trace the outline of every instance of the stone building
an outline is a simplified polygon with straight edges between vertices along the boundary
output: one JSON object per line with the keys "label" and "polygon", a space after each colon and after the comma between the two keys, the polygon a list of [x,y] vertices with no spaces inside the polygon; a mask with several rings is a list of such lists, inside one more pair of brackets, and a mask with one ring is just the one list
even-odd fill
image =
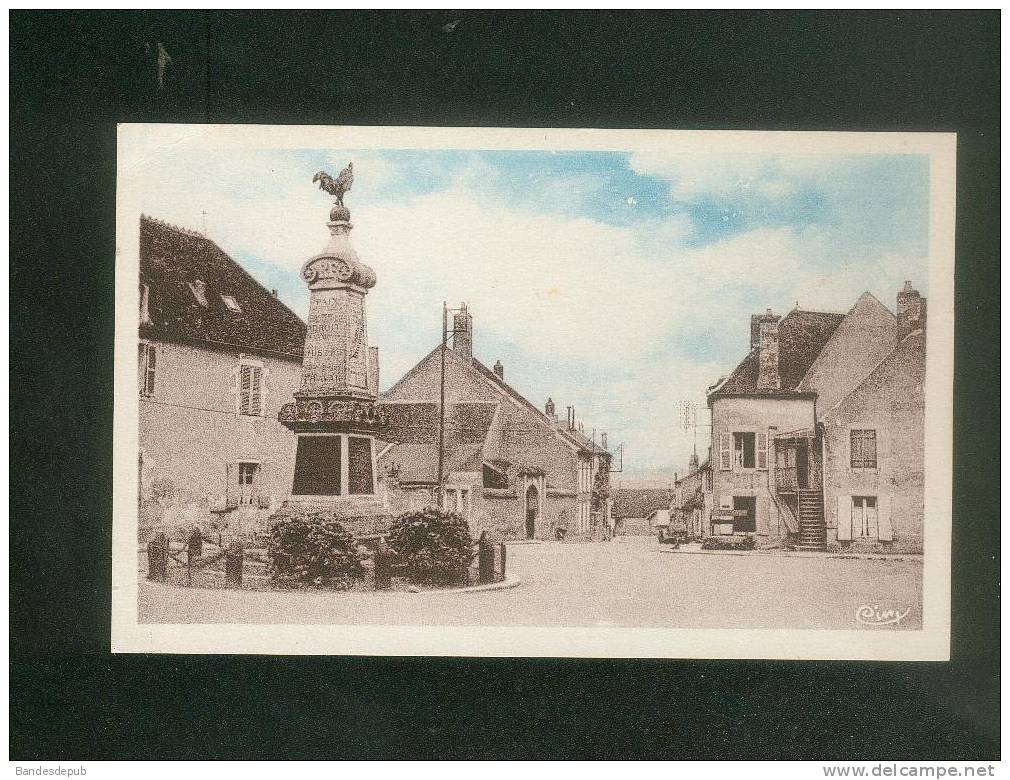
{"label": "stone building", "polygon": [[672,530],[682,531],[686,539],[691,540],[701,539],[708,534],[708,519],[712,516],[713,504],[713,487],[711,463],[709,459],[699,465],[697,453],[693,453],[690,461],[687,475],[676,479],[674,485],[674,496],[670,503]]}
{"label": "stone building", "polygon": [[296,440],[277,420],[278,410],[298,388],[306,325],[274,295],[259,284],[209,238],[142,215],[140,222],[139,295],[139,522],[143,536],[154,526],[171,530],[183,526],[242,529],[265,519],[290,491]]}
{"label": "stone building", "polygon": [[[567,537],[608,535],[611,527],[611,504],[608,493],[611,458],[604,433],[598,443],[581,431],[571,407],[565,421],[558,420],[553,400],[547,399],[543,412],[505,381],[505,369],[498,361],[491,370],[473,356],[473,319],[464,304],[455,316],[452,346],[445,348],[444,505],[466,516],[475,535],[485,530],[500,538],[555,538],[560,530]],[[439,407],[442,371],[442,346],[433,350],[382,395],[380,407],[387,420],[385,442],[379,444],[378,467],[393,513],[437,502],[439,450]]]}
{"label": "stone building", "polygon": [[792,544],[811,549],[859,544],[911,551],[921,550],[924,405],[921,392],[924,357],[925,300],[908,283],[898,295],[897,317],[869,293],[864,293],[846,315],[795,309],[783,318],[769,312],[751,317],[750,352],[730,375],[708,390],[708,402],[712,412],[712,467],[714,500],[709,533],[754,534],[762,545]]}

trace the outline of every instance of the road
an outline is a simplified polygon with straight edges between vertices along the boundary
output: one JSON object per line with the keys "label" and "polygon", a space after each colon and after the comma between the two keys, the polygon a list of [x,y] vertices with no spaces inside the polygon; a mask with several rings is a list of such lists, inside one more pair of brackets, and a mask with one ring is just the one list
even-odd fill
{"label": "road", "polygon": [[551,543],[509,545],[509,575],[522,579],[519,588],[481,593],[305,593],[193,589],[139,582],[139,621],[146,623],[291,623],[538,626],[624,626],[702,628],[791,628],[850,629],[861,627],[854,617],[862,604],[909,611],[899,628],[921,629],[922,559],[844,559],[827,556],[805,557],[753,553],[741,555],[666,553],[652,537],[619,537],[608,543]]}

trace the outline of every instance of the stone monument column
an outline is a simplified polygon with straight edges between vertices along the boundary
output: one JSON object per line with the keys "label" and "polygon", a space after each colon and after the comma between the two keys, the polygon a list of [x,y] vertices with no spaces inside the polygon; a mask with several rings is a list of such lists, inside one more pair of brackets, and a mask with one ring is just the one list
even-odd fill
{"label": "stone monument column", "polygon": [[376,410],[378,390],[377,350],[368,348],[366,296],[377,280],[373,269],[361,262],[348,237],[352,228],[349,211],[342,202],[353,180],[351,164],[335,179],[320,171],[313,180],[337,199],[328,224],[330,239],[323,251],[307,260],[300,271],[311,292],[300,385],[293,402],[283,405],[278,420],[298,436],[291,502],[343,507],[348,516],[359,517],[382,514],[382,502],[376,498],[375,437],[384,422],[384,415]]}

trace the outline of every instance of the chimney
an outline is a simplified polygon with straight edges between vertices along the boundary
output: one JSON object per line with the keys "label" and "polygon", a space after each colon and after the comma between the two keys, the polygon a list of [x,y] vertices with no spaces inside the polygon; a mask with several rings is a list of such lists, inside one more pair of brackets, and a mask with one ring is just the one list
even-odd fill
{"label": "chimney", "polygon": [[770,308],[763,314],[756,314],[751,316],[750,339],[750,349],[753,350],[759,346],[760,338],[760,325],[764,322],[778,322],[781,318],[773,314]]}
{"label": "chimney", "polygon": [[503,364],[497,359],[493,368],[494,372],[500,380],[504,381],[504,369]]}
{"label": "chimney", "polygon": [[271,295],[275,298],[279,297],[278,296],[278,292],[277,289],[271,289]]}
{"label": "chimney", "polygon": [[550,396],[545,403],[544,412],[547,417],[555,424],[559,421],[555,410],[555,404]]}
{"label": "chimney", "polygon": [[575,431],[575,410],[573,406],[567,406],[567,419],[566,424],[569,431]]}
{"label": "chimney", "polygon": [[926,308],[927,300],[921,296],[919,292],[913,288],[910,281],[905,281],[903,289],[897,293],[897,339],[899,343],[912,332],[926,329]]}
{"label": "chimney", "polygon": [[779,369],[779,323],[780,317],[772,314],[770,308],[765,315],[761,315],[758,324],[758,331],[759,369],[757,383],[757,390],[770,390],[779,389],[781,385]]}
{"label": "chimney", "polygon": [[607,442],[608,438],[606,432],[601,432],[601,448],[607,451]]}
{"label": "chimney", "polygon": [[472,360],[472,318],[468,311],[465,303],[460,303],[460,309],[453,316],[453,348],[456,353],[467,360]]}

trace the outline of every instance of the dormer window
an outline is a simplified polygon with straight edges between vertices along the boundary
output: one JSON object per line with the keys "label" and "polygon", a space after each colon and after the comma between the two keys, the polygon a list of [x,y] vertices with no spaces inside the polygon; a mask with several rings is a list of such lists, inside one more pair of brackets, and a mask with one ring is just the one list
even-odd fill
{"label": "dormer window", "polygon": [[145,284],[139,284],[139,316],[140,324],[147,325],[151,324],[149,312],[149,285]]}
{"label": "dormer window", "polygon": [[206,284],[198,279],[188,285],[194,297],[201,307],[208,308],[208,302],[206,296]]}
{"label": "dormer window", "polygon": [[234,297],[222,294],[221,299],[229,310],[236,313],[241,313],[242,311],[241,307]]}

